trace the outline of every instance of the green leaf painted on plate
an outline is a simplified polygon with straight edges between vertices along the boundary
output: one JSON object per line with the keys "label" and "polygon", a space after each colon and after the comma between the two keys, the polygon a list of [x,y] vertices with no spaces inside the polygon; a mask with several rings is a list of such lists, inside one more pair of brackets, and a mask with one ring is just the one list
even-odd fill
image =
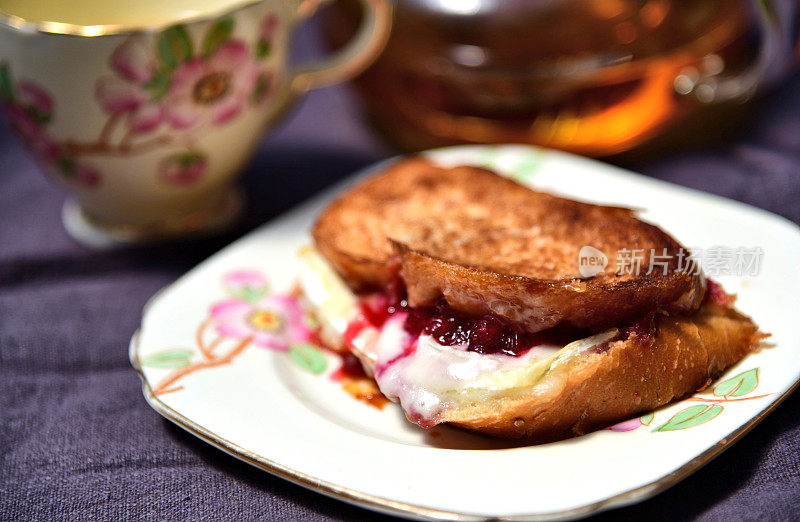
{"label": "green leaf painted on plate", "polygon": [[719,405],[707,405],[701,404],[686,408],[677,413],[665,423],[651,431],[653,432],[674,431],[696,426],[706,422],[716,417],[723,411],[723,407]]}
{"label": "green leaf painted on plate", "polygon": [[244,287],[235,291],[230,292],[234,296],[250,303],[255,303],[261,299],[265,295],[266,295],[269,289],[266,285],[261,287]]}
{"label": "green leaf painted on plate", "polygon": [[234,25],[234,20],[232,16],[226,16],[215,21],[206,33],[202,46],[202,55],[206,58],[210,56],[224,43],[230,39]]}
{"label": "green leaf painted on plate", "polygon": [[743,372],[718,384],[713,391],[714,395],[720,397],[738,397],[752,392],[757,386],[759,381],[758,368],[753,369]]}
{"label": "green leaf painted on plate", "polygon": [[158,47],[159,55],[164,65],[171,69],[175,69],[178,65],[192,57],[192,44],[186,28],[182,25],[177,25],[167,29],[161,33],[158,43]]}
{"label": "green leaf painted on plate", "polygon": [[189,365],[189,360],[193,353],[191,350],[179,349],[180,350],[175,350],[160,352],[147,356],[141,361],[142,365],[159,368],[177,368]]}
{"label": "green leaf painted on plate", "polygon": [[327,359],[323,353],[317,348],[310,344],[306,343],[293,345],[289,349],[288,354],[292,361],[300,367],[313,374],[318,375],[324,372],[327,367]]}
{"label": "green leaf painted on plate", "polygon": [[640,420],[643,426],[649,426],[652,422],[654,418],[654,412],[653,414],[652,412],[647,414],[640,417]]}

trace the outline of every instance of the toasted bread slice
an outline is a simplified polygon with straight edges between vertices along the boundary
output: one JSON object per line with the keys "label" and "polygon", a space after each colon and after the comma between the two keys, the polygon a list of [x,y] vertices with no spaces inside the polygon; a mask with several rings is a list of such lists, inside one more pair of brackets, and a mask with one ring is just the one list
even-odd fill
{"label": "toasted bread slice", "polygon": [[[535,191],[485,169],[464,166],[446,169],[417,158],[398,162],[342,196],[321,214],[312,232],[317,248],[354,288],[381,287],[396,277],[396,265],[391,260],[399,258],[411,306],[427,306],[443,296],[453,308],[469,313],[494,313],[519,324],[533,332],[563,324],[584,328],[598,328],[623,323],[655,309],[690,313],[700,305],[705,289],[702,275],[676,271],[681,245],[657,227],[637,219],[631,209],[587,204]],[[606,268],[593,277],[580,276],[579,253],[583,246],[593,246],[609,258]],[[618,252],[627,250],[643,270],[619,270]],[[667,263],[647,274],[653,252]]]}
{"label": "toasted bread slice", "polygon": [[551,371],[535,386],[449,413],[440,420],[475,431],[507,438],[522,438],[534,442],[546,442],[584,434],[656,408],[705,388],[728,368],[759,347],[760,341],[768,335],[760,333],[751,319],[732,308],[707,302],[692,316],[675,316],[657,315],[654,333],[648,336],[630,335],[629,339],[610,342],[606,351],[581,358],[572,365]]}

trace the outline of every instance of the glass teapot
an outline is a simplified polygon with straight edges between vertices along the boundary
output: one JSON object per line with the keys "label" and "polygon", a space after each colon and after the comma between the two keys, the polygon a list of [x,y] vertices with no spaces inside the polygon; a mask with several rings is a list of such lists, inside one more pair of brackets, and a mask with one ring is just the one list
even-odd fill
{"label": "glass teapot", "polygon": [[[791,0],[477,0],[396,0],[395,24],[390,41],[380,59],[355,82],[368,115],[379,131],[400,148],[413,150],[458,143],[527,143],[596,156],[607,156],[666,140],[670,133],[684,135],[721,131],[741,104],[791,70],[797,37],[798,3]],[[325,14],[325,36],[334,47],[348,40],[359,23],[356,3],[340,2]]]}

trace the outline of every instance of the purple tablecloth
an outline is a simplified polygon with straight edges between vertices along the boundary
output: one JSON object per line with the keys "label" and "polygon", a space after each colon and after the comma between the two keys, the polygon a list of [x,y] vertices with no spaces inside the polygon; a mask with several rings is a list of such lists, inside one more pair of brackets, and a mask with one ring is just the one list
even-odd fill
{"label": "purple tablecloth", "polygon": [[[148,407],[141,395],[139,380],[127,360],[128,340],[139,324],[141,309],[148,297],[235,238],[347,174],[394,153],[375,139],[358,117],[350,92],[341,87],[313,92],[264,144],[243,179],[252,202],[243,228],[222,238],[179,244],[101,252],[86,251],[67,237],[59,221],[63,195],[44,180],[3,124],[0,133],[0,467],[0,520],[87,518],[109,520],[120,519],[362,519],[370,513],[301,488],[244,464],[173,426]],[[800,395],[795,394],[732,448],[687,479],[649,501],[608,513],[600,517],[796,520],[800,489]],[[635,166],[642,173],[750,203],[800,222],[800,78],[795,78],[768,97],[741,137],[718,149],[683,154]],[[503,480],[501,471],[486,480]],[[578,474],[581,463],[570,463]]]}

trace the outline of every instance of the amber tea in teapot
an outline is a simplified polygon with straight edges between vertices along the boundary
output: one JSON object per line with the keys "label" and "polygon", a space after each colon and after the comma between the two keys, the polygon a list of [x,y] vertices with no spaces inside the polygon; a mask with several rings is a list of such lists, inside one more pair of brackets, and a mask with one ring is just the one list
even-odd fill
{"label": "amber tea in teapot", "polygon": [[[407,149],[420,149],[449,144],[519,142],[558,148],[588,155],[603,156],[625,151],[650,140],[706,106],[745,100],[764,82],[767,62],[780,52],[789,53],[767,3],[726,0],[560,0],[549,2],[525,0],[397,0],[393,33],[383,55],[356,83],[370,120],[393,142]],[[326,36],[334,46],[347,39],[358,22],[357,12],[345,2],[327,12]],[[772,37],[780,44],[765,49],[765,41]]]}

